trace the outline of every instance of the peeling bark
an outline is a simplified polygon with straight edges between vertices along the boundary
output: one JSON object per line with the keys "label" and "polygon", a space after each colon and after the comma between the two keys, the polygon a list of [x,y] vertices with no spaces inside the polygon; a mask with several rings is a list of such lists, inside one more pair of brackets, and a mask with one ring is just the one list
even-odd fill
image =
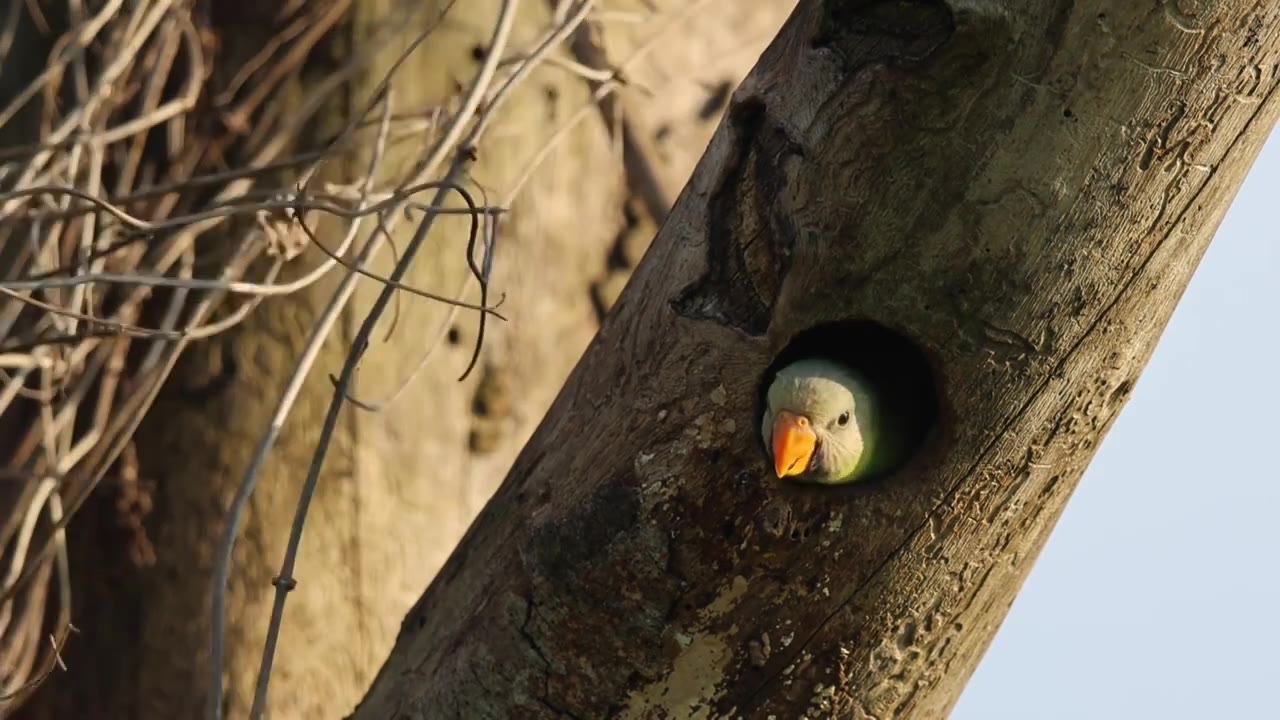
{"label": "peeling bark", "polygon": [[[989,643],[1088,462],[1125,401],[1234,194],[1280,112],[1280,6],[1259,0],[1224,0],[1192,16],[1176,5],[1069,1],[1008,4],[987,0],[888,2],[804,0],[742,86],[688,185],[621,297],[505,480],[403,624],[396,645],[354,718],[652,718],[943,717]],[[851,319],[873,321],[909,337],[933,365],[941,390],[940,424],[911,462],[882,483],[842,488],[802,487],[775,482],[755,434],[757,386],[774,357],[802,330]]]}

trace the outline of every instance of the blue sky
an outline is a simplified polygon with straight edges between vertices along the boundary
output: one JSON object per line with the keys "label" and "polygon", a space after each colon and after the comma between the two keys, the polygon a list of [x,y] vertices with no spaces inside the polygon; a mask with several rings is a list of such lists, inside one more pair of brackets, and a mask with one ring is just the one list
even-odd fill
{"label": "blue sky", "polygon": [[1280,673],[1280,368],[1280,136],[1277,131],[1259,156],[1180,302],[1132,396],[1097,453],[991,647],[953,713],[952,720],[1159,720],[1278,717],[1276,688]]}

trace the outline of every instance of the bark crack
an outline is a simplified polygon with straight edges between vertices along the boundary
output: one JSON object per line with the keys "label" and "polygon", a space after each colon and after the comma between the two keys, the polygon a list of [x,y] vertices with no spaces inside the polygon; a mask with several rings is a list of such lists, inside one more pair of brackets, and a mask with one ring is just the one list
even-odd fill
{"label": "bark crack", "polygon": [[749,97],[736,102],[729,110],[728,124],[736,141],[722,181],[709,200],[707,269],[701,278],[683,289],[670,303],[675,311],[688,319],[718,322],[754,336],[762,335],[768,326],[782,284],[790,268],[792,254],[799,233],[790,214],[788,169],[793,158],[803,157],[802,147],[787,135],[784,129],[769,118],[766,104],[759,97]]}
{"label": "bark crack", "polygon": [[540,644],[530,631],[529,627],[536,614],[536,603],[532,591],[526,599],[526,616],[518,628],[519,634],[544,665],[544,672],[542,694],[536,699],[541,705],[563,717],[567,717],[573,720],[583,720],[579,716],[567,709],[552,702],[550,685],[552,669],[552,663]]}

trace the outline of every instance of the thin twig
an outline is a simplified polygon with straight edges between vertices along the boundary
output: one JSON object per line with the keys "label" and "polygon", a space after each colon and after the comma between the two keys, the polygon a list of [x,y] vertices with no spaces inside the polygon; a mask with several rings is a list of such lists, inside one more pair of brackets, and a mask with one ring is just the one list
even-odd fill
{"label": "thin twig", "polygon": [[[242,109],[253,93],[268,100],[260,115],[283,119],[262,129],[246,167],[224,173],[196,172],[226,139],[201,135],[185,121],[201,94],[212,95],[200,33],[190,0],[97,3],[90,13],[82,0],[66,0],[66,11],[49,15],[69,28],[48,27],[55,43],[47,65],[0,107],[0,125],[19,129],[18,112],[35,117],[38,142],[11,143],[0,154],[0,282],[19,283],[0,287],[0,360],[14,371],[0,379],[0,420],[22,422],[21,414],[34,407],[40,421],[20,431],[15,450],[3,459],[7,476],[22,478],[14,510],[0,515],[0,547],[7,549],[0,581],[0,692],[6,697],[58,658],[30,642],[45,621],[54,624],[56,639],[71,625],[64,528],[128,439],[182,350],[194,339],[223,331],[241,321],[266,296],[296,291],[341,265],[331,261],[299,283],[275,283],[284,260],[275,257],[257,282],[244,285],[246,268],[262,253],[273,226],[228,233],[228,240],[197,254],[195,239],[230,220],[255,215],[284,219],[293,211],[336,209],[349,226],[359,224],[352,212],[379,212],[336,195],[312,200],[301,194],[273,194],[250,204],[252,187],[275,171],[310,165],[367,138],[344,133],[333,146],[287,159],[282,156],[300,125],[334,93],[347,86],[376,50],[361,50],[286,114],[275,112],[285,99],[264,94],[255,77],[231,91]],[[283,41],[268,63],[275,83],[297,74],[315,39]],[[9,53],[26,13],[39,24],[34,1],[7,5],[0,29],[0,52]],[[248,299],[214,322],[208,320],[230,290],[247,290]],[[392,193],[373,193],[370,177],[364,188],[389,209],[420,204]],[[142,305],[154,297],[160,302],[158,327],[142,327]],[[327,2],[313,18],[337,18],[340,3]],[[211,276],[198,270],[212,259],[223,267]],[[55,582],[58,611],[43,605]],[[27,522],[43,506],[49,521]],[[100,283],[128,277],[143,278],[143,283]],[[150,152],[160,138],[168,151]],[[56,482],[56,491],[40,490],[46,482]],[[128,219],[141,220],[147,225],[131,228]],[[402,31],[388,21],[383,32]],[[217,246],[228,258],[211,258]],[[130,344],[142,344],[141,352],[129,353]]]}
{"label": "thin twig", "polygon": [[[264,712],[272,663],[287,596],[296,584],[293,570],[308,510],[355,367],[366,349],[373,329],[394,293],[394,288],[384,286],[359,329],[345,361],[323,425],[314,456],[301,492],[281,571],[273,581],[276,593],[251,713],[252,720],[259,720]],[[479,100],[495,73],[498,59],[505,49],[514,22],[518,0],[504,0],[500,8],[492,39],[488,46],[491,50],[478,72],[468,96],[445,136],[456,142],[479,104]],[[437,216],[429,212],[419,225],[390,277],[398,282],[408,270]],[[444,182],[455,184],[475,157],[473,148],[480,135],[478,123],[459,146]],[[438,144],[423,165],[428,172],[438,163],[448,146]],[[431,203],[432,209],[443,206],[448,188],[441,188]],[[478,231],[478,216],[472,215],[471,235],[473,239]]]}
{"label": "thin twig", "polygon": [[[207,710],[210,720],[220,720],[222,711],[222,679],[225,633],[225,610],[227,586],[232,555],[244,513],[266,460],[329,333],[354,293],[358,274],[350,271],[343,279],[309,335],[301,356],[286,384],[267,431],[260,440],[230,507],[219,545],[219,553],[215,560],[212,602],[210,681]],[[383,95],[383,127],[375,144],[363,189],[367,195],[382,160],[392,106],[392,94],[389,88]],[[362,268],[379,248],[385,234],[373,233],[353,264],[354,269]],[[353,223],[348,232],[352,237],[359,231],[359,224]]]}

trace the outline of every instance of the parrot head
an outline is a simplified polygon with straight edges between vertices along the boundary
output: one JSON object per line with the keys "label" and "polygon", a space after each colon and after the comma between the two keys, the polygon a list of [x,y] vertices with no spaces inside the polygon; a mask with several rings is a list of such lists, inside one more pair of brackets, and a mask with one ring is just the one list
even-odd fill
{"label": "parrot head", "polygon": [[767,391],[762,427],[763,439],[772,459],[777,477],[824,484],[837,484],[851,482],[865,475],[877,437],[877,409],[875,399],[865,379],[856,371],[834,361],[818,358],[810,358],[797,361],[779,370]]}

